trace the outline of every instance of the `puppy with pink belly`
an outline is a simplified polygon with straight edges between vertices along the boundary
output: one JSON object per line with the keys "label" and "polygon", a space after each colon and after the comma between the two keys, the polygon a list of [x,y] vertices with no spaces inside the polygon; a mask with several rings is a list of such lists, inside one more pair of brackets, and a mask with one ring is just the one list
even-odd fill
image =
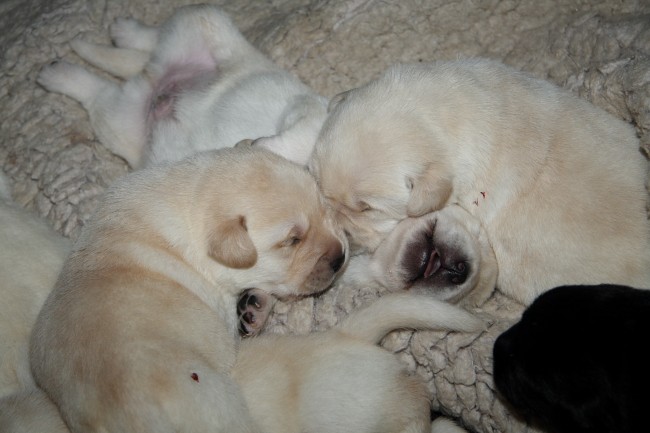
{"label": "puppy with pink belly", "polygon": [[48,91],[65,94],[80,102],[86,110],[98,139],[113,152],[126,160],[132,168],[138,168],[162,161],[177,160],[198,151],[232,146],[243,140],[254,139],[256,145],[267,148],[295,162],[304,164],[310,155],[314,142],[326,115],[326,101],[289,73],[276,65],[248,42],[225,14],[215,6],[196,5],[181,8],[160,27],[151,27],[132,19],[120,19],[113,24],[110,31],[114,46],[95,45],[76,39],[70,45],[82,59],[124,81],[120,84],[94,74],[79,66],[61,61],[44,67],[37,80]]}

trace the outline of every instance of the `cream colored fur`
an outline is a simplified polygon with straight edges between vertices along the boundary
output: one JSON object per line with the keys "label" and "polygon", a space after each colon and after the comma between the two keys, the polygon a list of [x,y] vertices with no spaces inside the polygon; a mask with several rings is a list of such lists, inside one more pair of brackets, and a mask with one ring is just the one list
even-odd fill
{"label": "cream colored fur", "polygon": [[183,162],[136,171],[114,184],[77,241],[55,287],[45,303],[32,333],[30,363],[37,383],[55,403],[72,432],[179,431],[258,432],[240,390],[229,373],[235,361],[237,327],[236,304],[240,292],[252,286],[281,297],[307,295],[324,290],[335,277],[346,248],[346,240],[334,223],[313,180],[301,167],[262,149],[226,149],[198,154]]}
{"label": "cream colored fur", "polygon": [[43,302],[52,288],[70,248],[69,241],[57,233],[44,221],[11,201],[8,181],[0,174],[0,276],[0,293],[3,297],[0,306],[0,397],[34,386],[34,382],[29,369],[28,356],[28,345],[29,335]]}
{"label": "cream colored fur", "polygon": [[[540,292],[561,284],[609,282],[644,287],[650,279],[650,234],[646,211],[646,190],[647,162],[641,154],[633,127],[558,87],[487,59],[469,59],[446,62],[392,67],[378,79],[336,98],[320,135],[310,165],[325,194],[338,211],[339,218],[359,249],[373,253],[400,223],[410,225],[413,219],[435,211],[438,218],[451,220],[443,215],[457,207],[477,223],[484,235],[463,242],[476,244],[474,250],[490,251],[487,258],[472,256],[471,261],[479,262],[477,288],[461,284],[433,285],[443,299],[462,298],[479,303],[490,294],[494,273],[497,287],[524,303],[530,303]],[[412,281],[396,281],[384,273],[373,278],[397,290],[408,286]],[[390,239],[382,261],[394,251],[393,263],[404,261],[391,247],[398,241]],[[448,228],[459,234],[466,230]]]}
{"label": "cream colored fur", "polygon": [[[241,390],[253,420],[260,430],[268,433],[315,432],[417,432],[452,433],[464,430],[441,418],[432,425],[429,420],[429,400],[421,379],[407,373],[404,366],[391,354],[376,346],[383,336],[395,329],[446,329],[472,332],[482,329],[483,323],[467,312],[427,297],[397,294],[385,296],[368,307],[354,313],[332,331],[302,336],[267,335],[244,340],[238,349],[232,376]],[[4,228],[3,239],[23,240],[26,235],[32,236],[26,246],[33,247],[23,255],[6,254],[1,257],[3,268],[21,261],[13,280],[16,284],[2,289],[6,300],[25,293],[22,302],[2,304],[12,307],[3,312],[1,330],[20,329],[20,334],[7,339],[3,333],[1,341],[19,341],[26,359],[28,336],[37,313],[54,282],[55,274],[26,292],[22,291],[37,268],[34,258],[41,258],[48,241],[64,247],[51,251],[52,258],[58,258],[58,270],[68,252],[67,241],[28,214],[3,203],[0,209]],[[29,379],[7,389],[0,398],[0,430],[4,433],[64,433],[69,431],[52,401],[30,379],[27,359],[11,360]],[[168,306],[164,314],[155,308],[155,303],[140,305],[141,314],[160,323],[161,338],[174,306]],[[84,248],[84,256],[94,249],[106,249],[104,264],[110,263],[111,239],[100,236],[99,246],[85,244],[97,236],[96,231],[74,249]],[[82,304],[66,303],[67,313],[83,317],[73,326],[93,319],[83,316]],[[130,364],[125,368],[155,372],[158,362],[136,359],[130,362],[145,362],[142,366]],[[188,302],[200,312],[200,308],[190,294],[176,293],[172,302]],[[186,318],[188,323],[174,323],[174,327],[189,332],[185,344],[191,344],[191,322],[202,318]],[[121,352],[113,346],[130,343],[117,340],[108,343],[101,353]],[[102,303],[101,309],[110,308],[112,312],[123,310],[119,304],[123,298],[116,304]],[[103,341],[101,333],[114,326],[96,324],[97,339]],[[99,371],[99,384],[113,375],[110,369]],[[138,322],[135,317],[121,317],[127,327]],[[84,353],[97,362],[111,362],[102,356]],[[136,347],[152,343],[143,335],[141,340],[132,342]],[[133,411],[134,408],[117,407],[111,412],[119,419],[119,411]],[[117,232],[111,235],[118,245],[125,238]],[[207,376],[200,372],[196,386],[204,382]],[[31,321],[17,320],[30,311]],[[116,209],[109,204],[99,215]],[[140,191],[131,181],[125,181],[125,185]],[[177,349],[168,341],[166,347],[172,352]],[[105,286],[104,290],[119,292],[118,288]],[[27,220],[30,230],[20,231]],[[103,411],[100,405],[97,416],[99,420]],[[93,339],[94,335],[85,335],[83,339]],[[148,392],[161,391],[153,386]],[[21,217],[8,220],[8,215]],[[157,198],[154,193],[148,202]],[[137,228],[126,226],[125,231]],[[62,334],[58,338],[72,338]],[[229,338],[222,336],[222,344]],[[139,386],[143,382],[133,379]]]}
{"label": "cream colored fur", "polygon": [[[352,314],[333,330],[303,336],[273,335],[268,334],[244,340],[239,348],[232,376],[240,387],[253,419],[259,430],[268,433],[364,433],[461,433],[465,431],[449,420],[440,417],[431,424],[429,399],[421,377],[407,373],[405,366],[392,354],[376,346],[383,336],[395,329],[444,329],[474,332],[483,330],[484,324],[468,312],[434,299],[406,294],[391,294]],[[68,433],[55,407],[41,390],[35,389],[0,401],[0,426],[5,426],[7,433]]]}
{"label": "cream colored fur", "polygon": [[[368,307],[353,313],[340,325],[329,331],[301,336],[265,335],[243,341],[233,372],[258,423],[266,433],[362,433],[431,432],[429,397],[420,378],[409,374],[395,356],[375,345],[388,333],[396,329],[448,329],[472,332],[484,328],[482,322],[466,311],[428,297],[405,294],[392,294],[379,299]],[[439,426],[438,432],[453,433],[452,426]]]}
{"label": "cream colored fur", "polygon": [[57,408],[42,390],[36,387],[26,388],[26,389],[4,397],[0,397],[0,432],[5,433],[69,433],[69,430],[61,418]]}

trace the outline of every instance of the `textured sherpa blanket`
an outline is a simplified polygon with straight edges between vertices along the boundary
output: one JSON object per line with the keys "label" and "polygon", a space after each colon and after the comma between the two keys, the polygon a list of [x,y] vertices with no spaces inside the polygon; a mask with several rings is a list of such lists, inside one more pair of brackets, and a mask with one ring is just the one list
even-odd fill
{"label": "textured sherpa blanket", "polygon": [[[370,80],[391,63],[428,61],[478,55],[495,58],[563,86],[636,126],[645,152],[650,149],[650,3],[642,0],[429,0],[378,1],[374,0],[218,0],[250,40],[281,65],[327,97]],[[71,0],[3,0],[0,5],[0,167],[9,175],[16,201],[46,218],[63,234],[74,239],[95,207],[107,185],[128,171],[127,165],[96,142],[83,109],[69,98],[47,93],[34,82],[40,67],[58,58],[80,63],[68,44],[77,35],[94,42],[108,43],[108,25],[118,16],[133,16],[153,25],[165,19],[175,7],[188,3],[183,1]],[[481,335],[400,332],[390,336],[383,345],[397,353],[410,370],[426,379],[432,398],[432,408],[456,418],[474,432],[524,432],[533,430],[510,414],[495,392],[491,374],[491,351],[494,338],[520,316],[523,307],[497,293],[477,312],[491,319],[491,327]],[[379,296],[377,287],[335,287],[319,298],[277,305],[268,332],[308,332],[331,326],[353,309]]]}

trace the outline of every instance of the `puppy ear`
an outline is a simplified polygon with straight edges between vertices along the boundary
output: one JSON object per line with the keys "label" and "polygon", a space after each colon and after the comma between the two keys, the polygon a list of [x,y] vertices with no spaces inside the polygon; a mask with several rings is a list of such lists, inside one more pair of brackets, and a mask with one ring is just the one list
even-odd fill
{"label": "puppy ear", "polygon": [[407,206],[407,215],[410,217],[418,217],[430,212],[440,209],[445,205],[451,194],[453,185],[451,179],[443,174],[431,165],[430,165],[420,177],[410,180],[411,186],[411,190]]}
{"label": "puppy ear", "polygon": [[208,241],[208,255],[220,264],[230,268],[243,269],[252,267],[257,262],[257,252],[251,238],[248,234],[247,230],[245,217],[239,216],[222,222],[210,233]]}
{"label": "puppy ear", "polygon": [[350,89],[350,90],[345,91],[338,94],[332,97],[328,105],[327,112],[328,113],[332,112],[336,107],[338,105],[345,100],[354,89]]}

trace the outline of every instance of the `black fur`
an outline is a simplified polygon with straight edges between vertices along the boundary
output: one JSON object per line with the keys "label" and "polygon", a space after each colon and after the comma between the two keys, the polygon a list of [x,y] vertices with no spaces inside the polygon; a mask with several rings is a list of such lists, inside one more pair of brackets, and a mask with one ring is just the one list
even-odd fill
{"label": "black fur", "polygon": [[502,396],[526,420],[554,433],[650,433],[650,426],[645,419],[650,417],[650,358],[647,354],[650,338],[650,291],[615,285],[594,286],[562,286],[540,295],[524,313],[520,322],[511,327],[496,340],[494,348],[494,381]]}

